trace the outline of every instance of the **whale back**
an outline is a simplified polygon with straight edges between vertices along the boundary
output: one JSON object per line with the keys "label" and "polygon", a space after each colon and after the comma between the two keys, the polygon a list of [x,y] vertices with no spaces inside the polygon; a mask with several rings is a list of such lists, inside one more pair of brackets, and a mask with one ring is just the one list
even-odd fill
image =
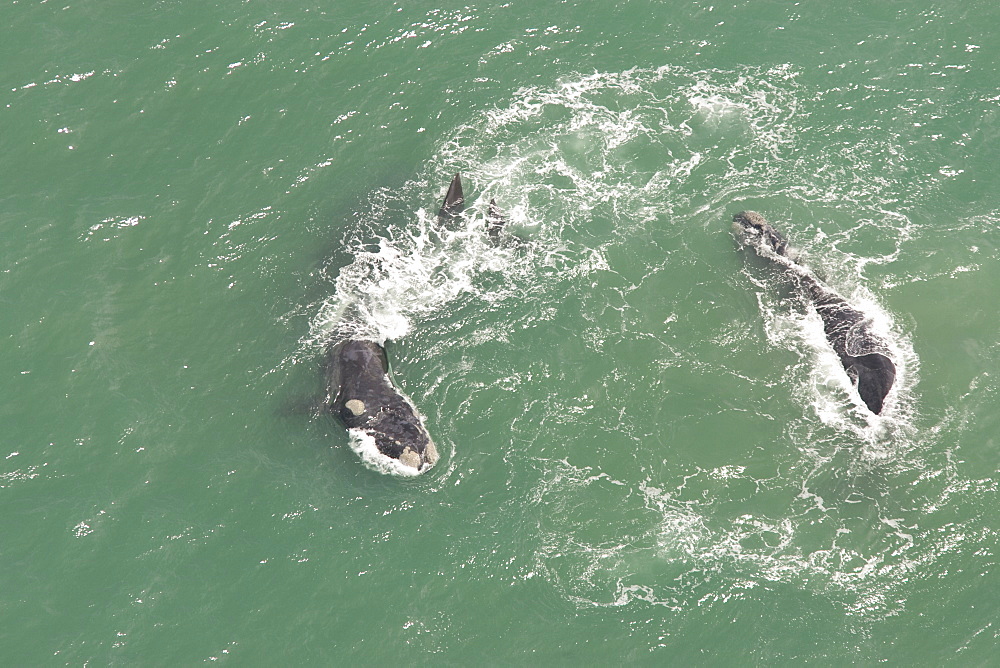
{"label": "whale back", "polygon": [[852,358],[852,365],[845,368],[857,388],[862,400],[873,414],[881,414],[885,398],[893,386],[896,376],[896,368],[891,359],[880,353],[873,353],[866,355]]}
{"label": "whale back", "polygon": [[853,308],[844,299],[826,290],[820,298],[815,297],[822,288],[814,287],[809,291],[813,296],[815,305],[823,323],[825,335],[857,389],[862,400],[872,413],[880,415],[886,397],[895,381],[896,375],[895,365],[887,355],[888,349],[883,340],[872,331],[872,323],[863,313]]}

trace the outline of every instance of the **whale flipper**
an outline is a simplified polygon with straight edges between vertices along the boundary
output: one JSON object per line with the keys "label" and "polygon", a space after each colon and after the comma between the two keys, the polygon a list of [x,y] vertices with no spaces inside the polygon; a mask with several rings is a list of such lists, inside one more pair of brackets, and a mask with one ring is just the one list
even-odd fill
{"label": "whale flipper", "polygon": [[855,309],[843,298],[825,286],[803,266],[788,255],[787,242],[761,215],[751,211],[743,211],[733,217],[734,225],[743,233],[745,242],[754,247],[758,254],[780,264],[816,309],[823,323],[825,336],[839,358],[852,383],[857,389],[862,400],[872,413],[881,414],[885,399],[895,382],[896,370],[894,363],[886,354],[888,347],[871,329],[871,322],[863,313]]}
{"label": "whale flipper", "polygon": [[464,208],[464,197],[460,173],[456,173],[450,185],[438,214],[438,219],[443,221],[454,218],[461,214]]}
{"label": "whale flipper", "polygon": [[327,356],[330,409],[348,429],[357,430],[373,439],[379,452],[419,472],[431,467],[438,459],[438,453],[425,428],[422,419],[410,401],[393,385],[389,376],[385,348],[371,340],[350,339],[328,346]]}

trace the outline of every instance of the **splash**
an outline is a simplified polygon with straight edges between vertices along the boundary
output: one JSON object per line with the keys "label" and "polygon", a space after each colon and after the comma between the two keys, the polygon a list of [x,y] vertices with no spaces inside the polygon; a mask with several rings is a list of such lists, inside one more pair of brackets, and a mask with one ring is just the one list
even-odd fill
{"label": "splash", "polygon": [[482,215],[477,215],[481,205],[477,200],[455,229],[442,227],[425,209],[418,209],[404,225],[391,225],[387,236],[376,239],[374,250],[369,250],[359,241],[355,241],[354,260],[337,273],[332,296],[321,304],[312,323],[309,341],[317,343],[344,338],[367,338],[383,343],[388,339],[399,339],[410,333],[416,323],[437,313],[445,306],[464,295],[477,293],[476,276],[483,271],[502,268],[508,260],[510,252],[490,246],[485,237],[485,224]]}
{"label": "splash", "polygon": [[[550,87],[527,87],[516,92],[508,108],[496,108],[450,134],[416,179],[394,192],[378,192],[380,201],[360,227],[373,231],[374,243],[362,229],[352,241],[354,260],[335,277],[333,296],[317,307],[310,338],[315,343],[333,336],[360,336],[383,341],[408,335],[416,323],[437,313],[463,296],[478,296],[476,278],[484,270],[504,272],[510,280],[524,279],[523,290],[547,289],[563,271],[600,271],[586,262],[646,227],[691,210],[692,201],[677,188],[717,172],[708,149],[720,134],[737,132],[746,139],[736,153],[773,156],[795,141],[786,121],[796,114],[795,73],[788,68],[748,69],[741,74],[664,67],[568,78]],[[416,206],[438,201],[455,170],[462,172],[478,196],[467,204],[469,214],[456,229],[441,229],[434,216]],[[534,241],[526,258],[493,249],[483,239],[483,218],[490,198],[495,198],[505,213],[510,231]],[[738,175],[745,160],[731,155],[720,157],[729,164],[725,179]]]}
{"label": "splash", "polygon": [[[932,569],[950,541],[975,541],[971,527],[943,530],[941,518],[926,519],[955,485],[951,463],[925,460],[934,440],[921,437],[915,425],[919,363],[909,334],[868,286],[865,269],[891,263],[914,232],[910,220],[892,208],[898,185],[885,178],[873,154],[901,147],[848,128],[814,128],[810,116],[823,97],[800,87],[794,68],[695,71],[668,67],[579,76],[519,90],[510,103],[459,129],[434,158],[435,164],[460,164],[513,212],[512,224],[534,240],[531,273],[524,278],[536,324],[569,295],[582,305],[586,344],[603,355],[617,344],[650,341],[652,373],[629,380],[636,369],[612,362],[595,392],[623,409],[598,427],[581,407],[570,386],[555,396],[528,402],[511,446],[535,466],[539,478],[521,511],[538,526],[531,570],[545,576],[562,595],[582,606],[652,605],[673,611],[753,599],[759,589],[787,586],[824,598],[863,624],[900,610],[901,590],[914,571]],[[822,234],[830,222],[791,225],[801,252],[830,286],[871,317],[873,330],[887,342],[899,376],[883,416],[867,412],[826,339],[819,316],[750,273],[731,277],[734,293],[754,284],[765,345],[791,352],[793,361],[773,384],[726,369],[729,359],[697,359],[670,337],[691,322],[690,311],[715,305],[690,296],[708,282],[719,283],[719,264],[739,262],[727,237],[717,253],[698,246],[698,237],[723,234],[733,211],[760,199],[827,214],[848,209],[857,226]],[[656,435],[702,415],[673,415],[657,405],[672,400],[661,374],[682,383],[678,368],[762,390],[765,400],[718,408],[718,415],[759,413],[760,420],[786,420],[773,452],[773,471],[736,462],[713,467],[687,462]],[[736,355],[759,354],[760,340],[737,321],[712,339]],[[659,313],[649,316],[651,290],[662,273],[685,281],[675,295],[657,293]],[[618,472],[612,476],[596,464],[569,463],[583,456],[599,460],[602,452]],[[911,470],[938,471],[899,492]],[[656,426],[631,424],[643,414],[660,416]],[[585,449],[573,447],[573,438],[594,444]],[[559,375],[555,369],[536,363],[541,373]],[[824,167],[846,162],[852,171]],[[609,325],[605,312],[622,314]]]}

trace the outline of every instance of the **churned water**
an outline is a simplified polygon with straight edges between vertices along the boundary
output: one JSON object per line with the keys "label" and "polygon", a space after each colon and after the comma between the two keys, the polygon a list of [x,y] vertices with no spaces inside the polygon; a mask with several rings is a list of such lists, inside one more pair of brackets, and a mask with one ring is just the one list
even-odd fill
{"label": "churned water", "polygon": [[[12,2],[1,8],[0,139],[5,166],[0,184],[0,303],[3,309],[0,642],[9,665],[181,665],[224,660],[243,665],[438,664],[995,664],[1000,637],[998,416],[1000,240],[1000,6],[990,2],[509,3],[485,5],[230,2]],[[423,413],[442,460],[424,475],[404,477],[378,465],[323,411],[323,346],[346,335],[385,341],[395,381]],[[890,346],[899,374],[882,416],[868,414],[823,335],[822,323],[767,263],[740,248],[730,229],[733,212],[757,210],[785,234],[803,264],[863,312]],[[436,210],[455,172],[465,180],[466,217],[442,224]],[[492,198],[506,214],[505,243],[489,244],[484,221]]]}

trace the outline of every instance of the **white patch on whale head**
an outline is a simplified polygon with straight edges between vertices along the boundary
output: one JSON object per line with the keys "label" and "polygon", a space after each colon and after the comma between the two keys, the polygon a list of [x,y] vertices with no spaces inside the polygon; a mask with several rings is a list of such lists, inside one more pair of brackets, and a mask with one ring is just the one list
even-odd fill
{"label": "white patch on whale head", "polygon": [[360,400],[356,399],[352,399],[345,402],[345,407],[350,410],[353,415],[358,416],[362,415],[365,411],[366,408],[364,403]]}
{"label": "white patch on whale head", "polygon": [[421,462],[419,453],[414,450],[409,446],[406,446],[400,455],[399,460],[404,465],[411,467],[415,469],[419,469]]}

